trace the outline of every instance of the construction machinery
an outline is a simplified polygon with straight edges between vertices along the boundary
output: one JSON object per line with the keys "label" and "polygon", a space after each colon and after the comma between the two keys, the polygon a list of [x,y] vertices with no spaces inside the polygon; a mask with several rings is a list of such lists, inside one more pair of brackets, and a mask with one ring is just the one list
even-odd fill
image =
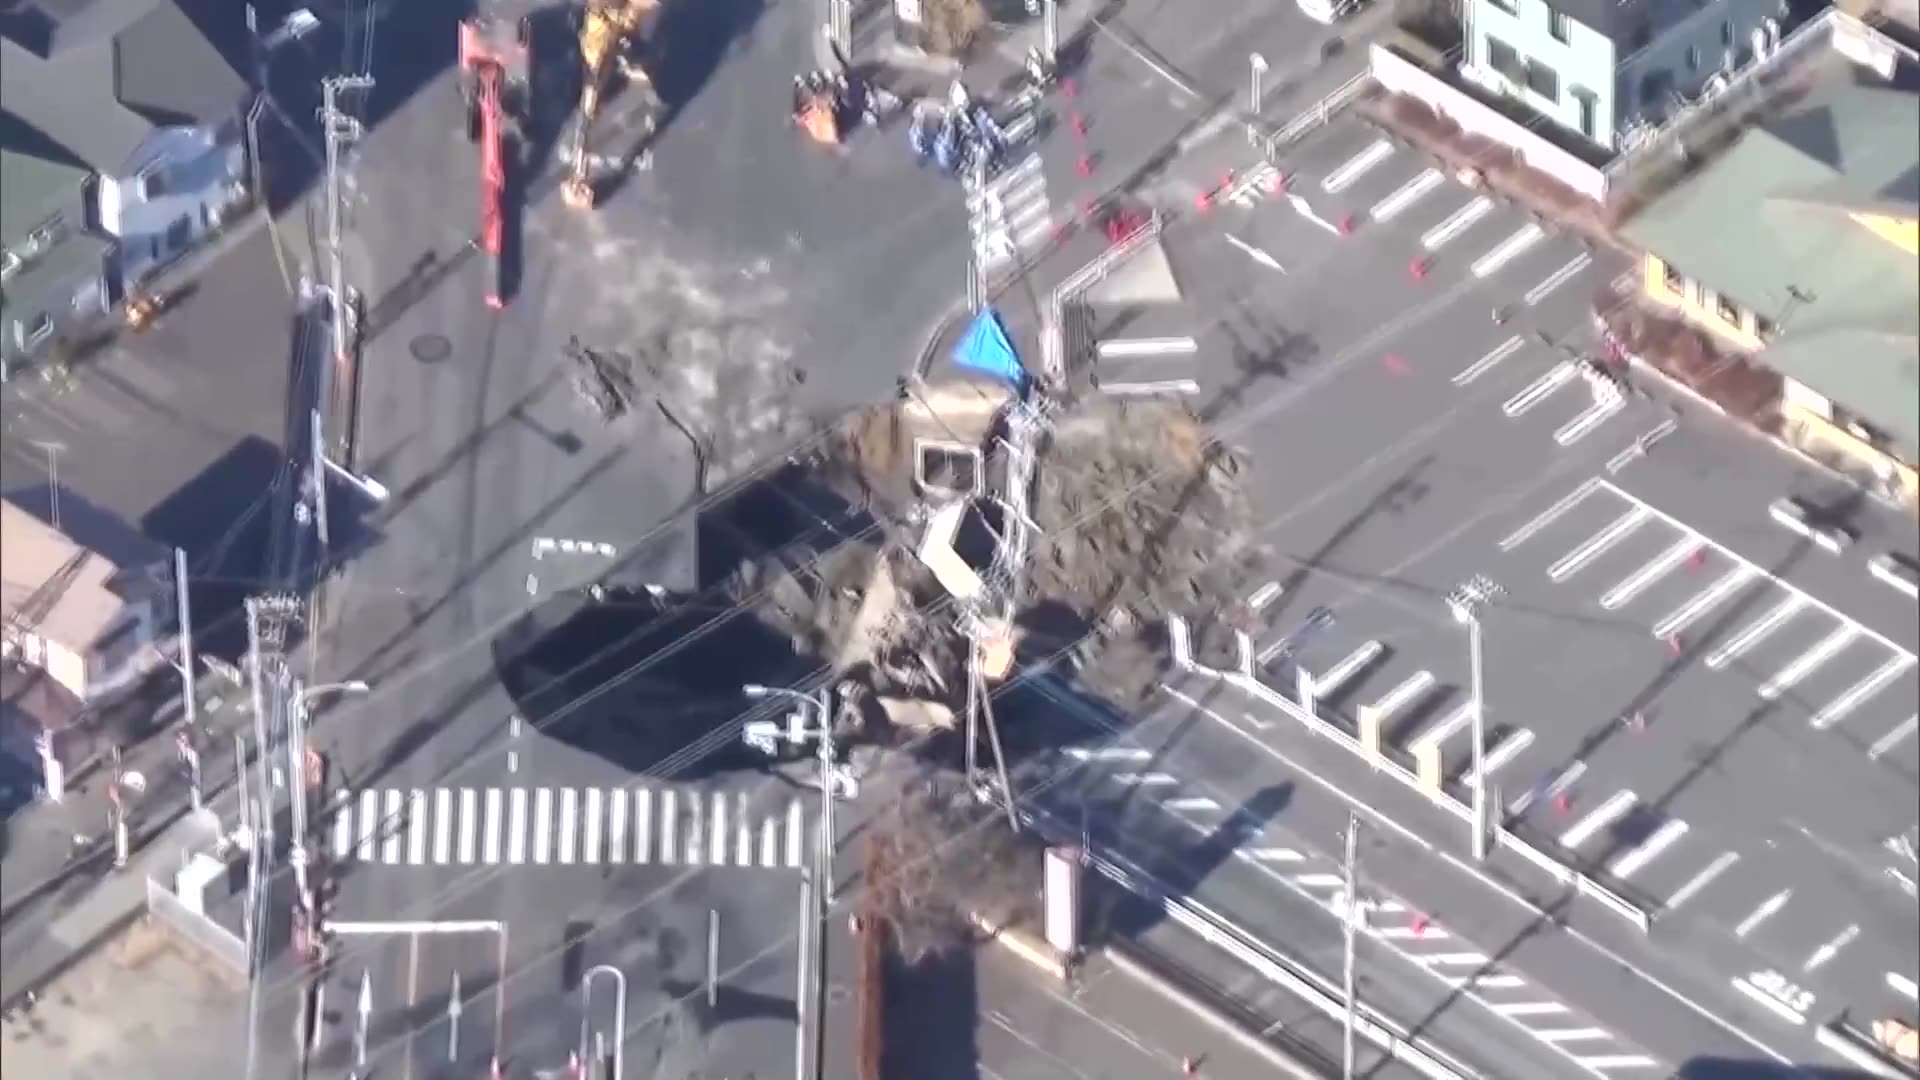
{"label": "construction machinery", "polygon": [[480,245],[491,258],[492,272],[486,301],[495,311],[504,308],[506,300],[506,270],[503,259],[510,144],[516,141],[510,129],[527,96],[527,60],[531,24],[525,19],[509,26],[487,16],[476,16],[460,23],[459,49],[468,136],[480,144],[482,193]]}
{"label": "construction machinery", "polygon": [[580,20],[579,43],[583,72],[576,133],[571,150],[569,172],[561,190],[564,203],[576,209],[593,209],[596,200],[589,149],[591,131],[614,71],[652,97],[651,81],[644,68],[629,58],[628,51],[638,35],[643,18],[657,6],[659,0],[589,0]]}

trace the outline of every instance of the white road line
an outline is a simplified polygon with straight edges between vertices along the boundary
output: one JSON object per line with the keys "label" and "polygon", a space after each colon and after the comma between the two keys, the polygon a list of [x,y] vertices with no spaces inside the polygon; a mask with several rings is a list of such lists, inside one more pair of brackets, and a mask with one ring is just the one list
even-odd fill
{"label": "white road line", "polygon": [[1116,339],[1103,340],[1096,343],[1096,356],[1100,359],[1127,359],[1171,355],[1190,355],[1198,352],[1198,343],[1193,337],[1162,337],[1158,338]]}
{"label": "white road line", "polygon": [[1569,1007],[1562,1003],[1550,1001],[1497,1004],[1488,1007],[1495,1013],[1510,1018],[1514,1017],[1564,1014],[1571,1011]]}
{"label": "white road line", "polygon": [[1444,182],[1444,175],[1439,169],[1429,168],[1414,177],[1393,193],[1380,201],[1370,210],[1369,215],[1375,222],[1387,222]]}
{"label": "white road line", "polygon": [[787,817],[785,865],[793,869],[801,866],[801,856],[803,825],[803,808],[800,800],[796,799],[790,803]]}
{"label": "white road line", "polygon": [[715,791],[713,795],[709,820],[710,824],[709,833],[710,852],[708,861],[712,866],[726,866],[729,836],[728,827],[728,810],[725,792]]}
{"label": "white road line", "polygon": [[1678,541],[1618,584],[1600,599],[1603,610],[1613,611],[1623,606],[1654,582],[1673,570],[1702,547],[1700,537],[1689,535]]}
{"label": "white road line", "polygon": [[1760,687],[1757,692],[1763,700],[1775,700],[1847,646],[1858,634],[1857,628],[1849,623],[1841,627],[1799,656]]}
{"label": "white road line", "polygon": [[541,787],[533,791],[533,812],[532,835],[533,862],[537,865],[549,864],[552,852],[553,828],[553,788]]}
{"label": "white road line", "polygon": [[1185,796],[1167,800],[1162,804],[1166,809],[1177,812],[1190,811],[1211,811],[1220,809],[1220,803],[1215,799],[1204,796]]}
{"label": "white road line", "polygon": [[615,864],[625,863],[626,855],[628,791],[623,788],[612,788],[607,791],[608,813],[607,844],[607,862]]}
{"label": "white road line", "polygon": [[1591,265],[1592,259],[1590,254],[1583,252],[1528,291],[1522,298],[1526,306],[1536,306],[1556,289]]}
{"label": "white road line", "polygon": [[1683,885],[1671,895],[1664,905],[1664,910],[1668,912],[1676,910],[1684,903],[1706,887],[1735,863],[1741,856],[1736,852],[1724,852],[1698,874]]}
{"label": "white road line", "polygon": [[1897,655],[1823,707],[1809,720],[1812,727],[1823,730],[1843,719],[1862,703],[1903,674],[1915,664],[1914,657]]}
{"label": "white road line", "polygon": [[633,790],[633,830],[635,842],[635,864],[645,864],[651,861],[653,853],[653,829],[652,810],[653,802],[651,789],[641,788]]}
{"label": "white road line", "polygon": [[1097,748],[1069,747],[1064,750],[1067,757],[1079,761],[1111,760],[1144,762],[1151,759],[1152,755],[1150,751],[1136,747],[1110,747]]}
{"label": "white road line", "polygon": [[1247,604],[1255,612],[1262,610],[1282,594],[1283,588],[1279,582],[1271,581],[1263,585],[1248,597]]}
{"label": "white road line", "polygon": [[1745,938],[1773,915],[1786,906],[1792,894],[1792,888],[1782,890],[1763,902],[1738,924],[1735,930],[1736,937]]}
{"label": "white road line", "polygon": [[388,865],[399,864],[401,857],[401,843],[405,826],[403,806],[404,793],[398,789],[387,789],[385,793],[385,804],[382,818],[383,840],[380,861]]}
{"label": "white road line", "polygon": [[378,834],[380,818],[378,790],[366,790],[361,792],[358,819],[359,829],[356,856],[360,861],[372,861],[375,856],[375,841]]}
{"label": "white road line", "polygon": [[500,863],[502,852],[503,816],[503,791],[498,788],[488,788],[485,797],[485,826],[483,835],[482,860],[487,866]]}
{"label": "white road line", "polygon": [[407,864],[412,865],[422,865],[426,864],[428,833],[428,800],[425,790],[414,789],[410,792],[407,827]]}
{"label": "white road line", "polygon": [[989,194],[999,197],[1006,202],[1006,194],[1013,185],[1025,183],[1041,167],[1041,158],[1036,154],[1030,154],[992,181],[981,191],[973,191],[966,194],[965,203],[970,213],[977,214]]}
{"label": "white road line", "polygon": [[1429,925],[1417,931],[1411,926],[1381,928],[1376,932],[1377,936],[1388,939],[1409,940],[1413,939],[1439,941],[1452,937],[1445,929]]}
{"label": "white road line", "polygon": [[1564,832],[1559,840],[1566,849],[1576,849],[1632,809],[1637,804],[1637,796],[1630,790],[1622,790],[1615,793]]}
{"label": "white road line", "polygon": [[735,855],[735,864],[744,867],[753,865],[753,850],[754,836],[749,814],[749,796],[742,792],[739,796],[736,831],[737,835],[737,843]]}
{"label": "white road line", "polygon": [[658,829],[661,851],[660,860],[663,865],[676,865],[679,823],[677,811],[677,793],[672,787],[661,792],[660,824]]}
{"label": "white road line", "polygon": [[1432,673],[1422,669],[1410,676],[1373,704],[1371,708],[1378,713],[1383,724],[1395,714],[1427,691],[1437,681]]}
{"label": "white road line", "polygon": [[1914,980],[1899,973],[1888,971],[1886,975],[1886,984],[1896,992],[1909,999],[1920,1003],[1920,987]]}
{"label": "white road line", "polygon": [[1333,873],[1311,873],[1290,876],[1290,880],[1305,888],[1326,888],[1331,887],[1338,888],[1344,886],[1345,880],[1344,875]]}
{"label": "white road line", "polygon": [[1535,787],[1523,792],[1510,803],[1507,809],[1507,815],[1512,818],[1522,813],[1541,797],[1552,798],[1569,789],[1589,770],[1584,761],[1575,761],[1543,787]]}
{"label": "white road line", "polygon": [[1243,854],[1252,859],[1265,862],[1287,863],[1304,861],[1307,857],[1295,849],[1280,847],[1260,847],[1262,848],[1243,849]]}
{"label": "white road line", "polygon": [[1178,785],[1178,778],[1170,774],[1158,772],[1141,773],[1135,772],[1119,772],[1111,774],[1112,779],[1120,784],[1143,786],[1161,786]]}
{"label": "white road line", "polygon": [[1611,1037],[1609,1033],[1603,1029],[1587,1027],[1589,1028],[1548,1029],[1531,1029],[1530,1033],[1540,1040],[1551,1043],[1582,1041]]}
{"label": "white road line", "polygon": [[1523,347],[1523,340],[1519,337],[1514,335],[1453,377],[1452,382],[1454,386],[1465,386]]}
{"label": "white road line", "polygon": [[1579,367],[1575,362],[1562,360],[1503,404],[1503,414],[1510,418],[1518,418],[1536,406],[1560,388],[1572,382],[1578,374]]}
{"label": "white road line", "polygon": [[1442,981],[1456,988],[1483,989],[1514,989],[1527,985],[1522,977],[1506,974],[1488,974],[1466,978],[1442,978]]}
{"label": "white road line", "polygon": [[478,838],[481,824],[478,811],[479,799],[476,789],[463,788],[458,791],[458,812],[459,828],[456,858],[458,865],[471,865],[475,862]]}
{"label": "white road line", "polygon": [[1529,223],[1488,252],[1472,265],[1471,272],[1475,278],[1486,278],[1527,250],[1545,236],[1544,230],[1536,223]]}
{"label": "white road line", "polygon": [[1610,869],[1611,875],[1622,880],[1627,879],[1682,838],[1690,828],[1685,822],[1676,819],[1667,821],[1642,843],[1619,857]]}
{"label": "white road line", "polygon": [[1425,749],[1439,744],[1463,728],[1471,721],[1473,714],[1473,702],[1469,700],[1460,704],[1442,719],[1417,737],[1409,746],[1409,752],[1418,753]]}
{"label": "white road line", "polygon": [[1736,977],[1731,980],[1732,985],[1744,995],[1788,1022],[1797,1025],[1805,1023],[1805,1016],[1774,995],[1752,984],[1747,978]]}
{"label": "white road line", "polygon": [[1684,631],[1695,621],[1755,577],[1757,573],[1749,567],[1739,566],[1729,571],[1704,590],[1694,596],[1656,623],[1652,629],[1653,636],[1664,639]]}
{"label": "white road line", "polygon": [[526,860],[526,788],[508,788],[507,793],[507,861],[517,867]]}
{"label": "white road line", "polygon": [[559,824],[557,861],[563,865],[571,865],[574,861],[578,836],[578,790],[572,787],[564,787],[559,792]]}
{"label": "white road line", "polygon": [[1005,143],[1010,145],[1018,143],[1037,130],[1037,119],[1034,112],[1030,109],[1024,111],[1002,129],[1002,136]]}
{"label": "white road line", "polygon": [[1660,1064],[1654,1059],[1645,1055],[1624,1054],[1620,1055],[1602,1055],[1575,1058],[1576,1063],[1591,1070],[1602,1071],[1613,1069],[1636,1068],[1652,1068]]}
{"label": "white road line", "polygon": [[453,806],[454,793],[452,789],[438,787],[435,791],[433,858],[434,865],[447,865],[451,860],[454,819]]}
{"label": "white road line", "polygon": [[688,865],[700,865],[707,855],[704,839],[706,834],[704,821],[706,806],[698,792],[689,792],[686,801],[686,826],[682,847]]}
{"label": "white road line", "polygon": [[1804,606],[1804,598],[1797,594],[1791,594],[1758,620],[1750,624],[1731,640],[1709,655],[1705,661],[1707,668],[1719,670],[1770,634],[1794,615]]}
{"label": "white road line", "polygon": [[1474,952],[1456,952],[1417,957],[1415,959],[1422,963],[1434,966],[1471,966],[1485,964],[1489,959],[1485,954]]}
{"label": "white road line", "polygon": [[763,867],[771,867],[778,866],[779,840],[779,818],[769,817],[763,820],[761,828],[761,839],[758,864]]}
{"label": "white road line", "polygon": [[602,790],[596,787],[586,789],[583,802],[584,832],[582,862],[588,864],[598,864],[601,858],[602,806]]}
{"label": "white road line", "polygon": [[[1485,775],[1489,776],[1508,763],[1531,745],[1536,736],[1530,729],[1520,729],[1512,732],[1484,755],[1482,765]],[[1472,771],[1470,766],[1467,782],[1470,787],[1478,787],[1482,778],[1482,773]]]}
{"label": "white road line", "polygon": [[1499,549],[1504,552],[1510,551],[1531,539],[1534,535],[1553,523],[1591,495],[1599,486],[1598,479],[1588,479],[1545,511],[1531,519],[1500,542]]}
{"label": "white road line", "polygon": [[1322,675],[1312,677],[1312,684],[1318,697],[1325,697],[1337,693],[1341,686],[1384,653],[1386,647],[1378,640],[1368,640]]}
{"label": "white road line", "polygon": [[351,801],[346,801],[339,804],[334,813],[332,832],[331,852],[336,861],[343,861],[351,856],[353,844]]}
{"label": "white road line", "polygon": [[1462,207],[1425,234],[1420,241],[1427,251],[1435,251],[1457,237],[1494,209],[1494,203],[1489,197],[1479,196]]}
{"label": "white road line", "polygon": [[1635,530],[1652,515],[1644,508],[1636,505],[1551,566],[1548,571],[1549,579],[1556,584],[1561,583]]}
{"label": "white road line", "polygon": [[1913,736],[1920,727],[1920,714],[1912,716],[1875,742],[1869,749],[1869,758],[1876,760],[1908,738]]}
{"label": "white road line", "polygon": [[1330,194],[1336,194],[1348,188],[1368,171],[1385,161],[1394,151],[1393,143],[1385,139],[1379,139],[1330,172],[1321,185],[1323,191]]}
{"label": "white road line", "polygon": [[1857,925],[1852,925],[1832,939],[1819,947],[1802,966],[1802,973],[1811,973],[1832,960],[1843,949],[1860,935],[1862,929]]}
{"label": "white road line", "polygon": [[1556,444],[1562,447],[1569,447],[1625,408],[1625,398],[1618,396],[1605,396],[1595,401],[1586,409],[1556,431],[1554,436]]}

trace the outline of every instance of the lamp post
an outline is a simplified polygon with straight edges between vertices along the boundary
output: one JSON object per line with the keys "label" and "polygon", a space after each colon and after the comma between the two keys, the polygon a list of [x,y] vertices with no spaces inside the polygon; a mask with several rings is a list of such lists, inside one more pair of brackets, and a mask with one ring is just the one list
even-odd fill
{"label": "lamp post", "polygon": [[[788,718],[785,728],[771,721],[748,722],[742,735],[746,744],[770,756],[777,753],[780,741],[797,746],[814,741],[817,755],[817,780],[823,805],[811,881],[811,903],[806,907],[803,931],[810,936],[800,949],[803,974],[811,967],[811,1005],[801,1008],[796,1050],[797,1066],[805,1063],[808,1023],[818,1024],[824,1011],[824,922],[832,901],[831,877],[834,846],[833,806],[836,790],[845,791],[850,798],[857,789],[850,773],[837,763],[832,726],[831,691],[824,687],[811,693],[785,688],[748,684],[742,687],[743,694],[754,701],[780,697],[799,706]],[[820,1077],[824,1039],[812,1039],[812,1076]],[[808,724],[809,712],[818,718],[812,727]],[[797,1075],[804,1078],[808,1071],[797,1068]]]}
{"label": "lamp post", "polygon": [[1489,842],[1488,804],[1484,769],[1485,743],[1482,630],[1480,611],[1504,593],[1503,588],[1484,575],[1476,575],[1447,594],[1447,603],[1456,621],[1466,626],[1469,640],[1472,738],[1472,761],[1471,776],[1473,823],[1472,850],[1474,858],[1482,861],[1487,857]]}
{"label": "lamp post", "polygon": [[306,726],[310,702],[321,695],[334,693],[365,694],[371,690],[365,681],[351,680],[324,684],[299,690],[293,697],[287,741],[288,766],[293,792],[290,802],[290,862],[294,870],[298,895],[310,918],[317,914],[308,874],[308,854],[306,849],[308,785]]}

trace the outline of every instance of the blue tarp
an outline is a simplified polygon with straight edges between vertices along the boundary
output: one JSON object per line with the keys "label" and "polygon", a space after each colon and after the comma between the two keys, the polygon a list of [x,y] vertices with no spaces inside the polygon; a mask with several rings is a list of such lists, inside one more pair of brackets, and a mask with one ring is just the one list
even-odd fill
{"label": "blue tarp", "polygon": [[953,350],[952,359],[956,364],[983,372],[1008,382],[1018,391],[1025,391],[1027,376],[1002,322],[994,309],[988,306],[979,313]]}

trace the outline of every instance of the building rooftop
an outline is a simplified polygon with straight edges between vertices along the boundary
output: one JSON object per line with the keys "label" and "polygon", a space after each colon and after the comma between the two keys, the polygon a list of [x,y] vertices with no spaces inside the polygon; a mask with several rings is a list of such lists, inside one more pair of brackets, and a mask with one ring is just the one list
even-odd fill
{"label": "building rooftop", "polygon": [[0,311],[10,310],[9,296],[40,299],[46,295],[41,286],[63,285],[83,273],[101,277],[107,272],[107,257],[115,247],[112,240],[92,234],[74,231],[69,233],[51,248],[32,260],[0,290]]}
{"label": "building rooftop", "polygon": [[[0,139],[0,244],[10,244],[19,240],[67,203],[78,204],[81,185],[87,174],[83,168],[14,148],[8,140]],[[0,116],[0,134],[8,125],[8,118]]]}
{"label": "building rooftop", "polygon": [[75,650],[85,650],[99,641],[120,620],[131,597],[153,585],[150,570],[156,561],[117,561],[84,546],[9,500],[0,500],[0,610],[9,625],[24,623],[37,635]]}

